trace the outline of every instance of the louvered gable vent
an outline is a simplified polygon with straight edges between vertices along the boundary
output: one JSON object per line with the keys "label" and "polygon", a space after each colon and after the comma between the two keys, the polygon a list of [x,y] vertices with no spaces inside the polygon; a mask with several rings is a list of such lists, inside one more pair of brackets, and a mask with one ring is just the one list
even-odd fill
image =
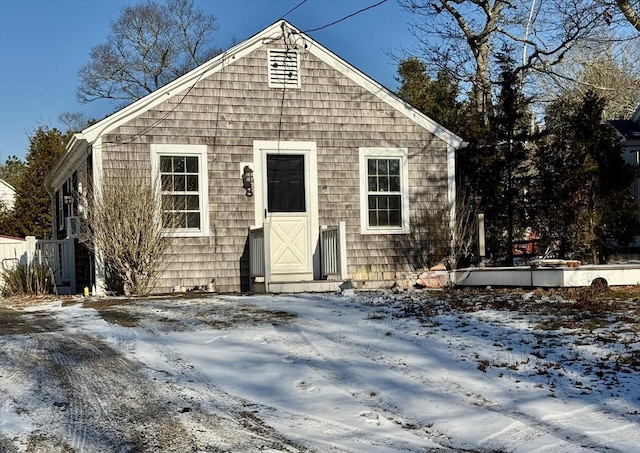
{"label": "louvered gable vent", "polygon": [[296,51],[288,50],[269,49],[269,64],[268,73],[269,77],[269,87],[274,88],[300,88],[299,67],[299,59]]}

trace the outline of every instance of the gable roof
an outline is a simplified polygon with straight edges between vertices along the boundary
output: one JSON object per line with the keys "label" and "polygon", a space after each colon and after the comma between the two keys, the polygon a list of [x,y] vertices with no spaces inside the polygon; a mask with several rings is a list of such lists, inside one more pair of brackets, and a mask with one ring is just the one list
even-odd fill
{"label": "gable roof", "polygon": [[312,54],[362,87],[455,149],[465,146],[462,139],[401,99],[394,93],[327,49],[283,19],[263,30],[168,84],[127,106],[75,135],[69,143],[63,157],[49,174],[55,174],[69,155],[79,148],[84,149],[105,134],[163,102],[168,98],[193,86],[199,81],[221,70],[233,62],[255,50],[267,42],[279,39],[284,36],[295,37],[295,41],[304,45],[305,51]]}
{"label": "gable roof", "polygon": [[612,120],[608,122],[617,130],[617,132],[627,140],[640,140],[640,103],[634,113],[629,120]]}

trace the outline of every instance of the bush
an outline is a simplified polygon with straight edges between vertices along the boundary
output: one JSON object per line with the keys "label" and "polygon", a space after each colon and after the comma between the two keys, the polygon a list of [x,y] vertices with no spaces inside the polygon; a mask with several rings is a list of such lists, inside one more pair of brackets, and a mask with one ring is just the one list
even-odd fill
{"label": "bush", "polygon": [[48,294],[50,288],[53,284],[53,276],[50,267],[35,263],[33,264],[18,264],[14,267],[2,270],[1,274],[4,281],[4,286],[2,290],[2,295],[6,297],[22,295],[35,296]]}

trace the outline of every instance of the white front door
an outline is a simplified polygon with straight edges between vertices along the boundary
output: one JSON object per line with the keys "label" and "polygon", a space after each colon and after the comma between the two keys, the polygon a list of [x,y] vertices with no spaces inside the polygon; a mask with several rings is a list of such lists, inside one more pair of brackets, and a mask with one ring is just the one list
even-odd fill
{"label": "white front door", "polygon": [[260,194],[257,193],[256,205],[262,205],[263,222],[269,224],[269,241],[271,281],[309,281],[314,279],[314,264],[318,239],[317,200],[317,178],[315,164],[315,146],[298,142],[281,143],[279,147],[265,147],[260,150],[260,171],[261,187]]}

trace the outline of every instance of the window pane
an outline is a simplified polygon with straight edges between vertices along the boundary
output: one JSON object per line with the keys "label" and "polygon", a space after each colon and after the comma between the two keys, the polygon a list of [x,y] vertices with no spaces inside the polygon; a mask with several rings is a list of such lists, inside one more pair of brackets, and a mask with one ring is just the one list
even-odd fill
{"label": "window pane", "polygon": [[377,179],[374,175],[374,177],[369,177],[368,180],[368,189],[371,193],[372,192],[378,191],[378,186]]}
{"label": "window pane", "polygon": [[400,177],[398,176],[393,176],[389,178],[389,191],[394,192],[400,192]]}
{"label": "window pane", "polygon": [[187,175],[186,179],[187,183],[186,190],[189,191],[198,191],[198,175]]}
{"label": "window pane", "polygon": [[161,183],[163,192],[164,191],[171,191],[173,188],[172,180],[172,176],[170,175],[164,175],[164,173],[161,177]]}
{"label": "window pane", "polygon": [[378,204],[377,208],[381,210],[384,209],[388,209],[388,197],[379,197],[378,200]]}
{"label": "window pane", "polygon": [[389,208],[392,209],[396,210],[400,210],[400,203],[401,197],[399,196],[389,196],[388,198],[387,196],[388,204]]}
{"label": "window pane", "polygon": [[162,198],[162,207],[163,211],[167,211],[172,210],[172,197],[167,195],[163,195]]}
{"label": "window pane", "polygon": [[163,217],[163,227],[167,228],[171,228],[173,223],[173,219],[174,217],[172,212],[163,212],[162,219]]}
{"label": "window pane", "polygon": [[172,170],[172,161],[171,157],[161,156],[160,159],[160,164],[161,172],[164,173],[170,173]]}
{"label": "window pane", "polygon": [[186,199],[187,204],[186,209],[190,211],[198,210],[199,208],[199,196],[195,196],[191,195],[186,197],[187,201]]}
{"label": "window pane", "polygon": [[377,214],[376,211],[370,211],[369,214],[369,225],[372,226],[378,226]]}
{"label": "window pane", "polygon": [[400,174],[400,161],[397,159],[393,159],[388,161],[389,163],[389,174],[391,175],[395,175],[399,176]]}
{"label": "window pane", "polygon": [[186,160],[186,172],[189,173],[198,173],[198,158],[196,157],[187,157]]}
{"label": "window pane", "polygon": [[175,175],[174,178],[174,182],[173,191],[177,191],[181,192],[186,190],[186,176],[182,175]]}
{"label": "window pane", "polygon": [[173,198],[173,209],[176,210],[185,210],[186,208],[186,196],[182,195],[174,195]]}
{"label": "window pane", "polygon": [[378,174],[383,175],[387,175],[388,173],[388,161],[384,159],[379,159],[377,162],[377,166]]}
{"label": "window pane", "polygon": [[380,178],[379,176],[379,191],[388,192],[389,190],[389,178],[385,176],[381,176]]}
{"label": "window pane", "polygon": [[401,218],[400,211],[398,210],[393,210],[389,212],[389,225],[392,226],[401,226]]}
{"label": "window pane", "polygon": [[378,225],[381,226],[388,226],[389,224],[389,219],[388,212],[386,211],[378,211]]}
{"label": "window pane", "polygon": [[376,160],[374,159],[368,159],[368,174],[371,175],[376,175],[377,173],[377,169]]}
{"label": "window pane", "polygon": [[176,173],[184,173],[185,171],[185,158],[183,157],[174,157],[173,160],[174,167],[173,171]]}
{"label": "window pane", "polygon": [[199,212],[188,212],[186,218],[186,227],[189,228],[200,229],[200,216]]}

